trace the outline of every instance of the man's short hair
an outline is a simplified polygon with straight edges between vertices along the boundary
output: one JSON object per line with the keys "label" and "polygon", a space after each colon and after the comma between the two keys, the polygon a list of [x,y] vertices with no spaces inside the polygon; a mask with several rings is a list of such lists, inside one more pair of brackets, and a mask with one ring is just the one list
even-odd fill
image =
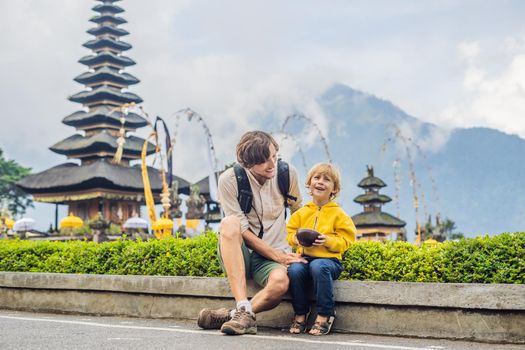
{"label": "man's short hair", "polygon": [[335,199],[338,195],[341,190],[341,175],[339,169],[334,165],[330,163],[318,163],[311,168],[308,173],[305,182],[306,188],[309,188],[312,178],[316,175],[326,175],[330,177],[334,183],[334,188],[332,193],[329,199]]}
{"label": "man's short hair", "polygon": [[261,164],[267,161],[270,156],[270,146],[272,143],[277,152],[279,150],[279,146],[273,137],[268,133],[261,131],[249,131],[244,134],[237,145],[236,150],[237,160],[239,164],[245,168],[250,168],[257,164]]}

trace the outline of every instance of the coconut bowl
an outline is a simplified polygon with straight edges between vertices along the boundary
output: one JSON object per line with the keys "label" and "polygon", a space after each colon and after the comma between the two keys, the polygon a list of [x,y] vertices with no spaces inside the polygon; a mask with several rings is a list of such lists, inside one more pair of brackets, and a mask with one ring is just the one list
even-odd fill
{"label": "coconut bowl", "polygon": [[300,228],[299,230],[298,228],[296,235],[297,239],[301,246],[306,247],[311,247],[320,234],[319,232],[311,229],[304,228]]}

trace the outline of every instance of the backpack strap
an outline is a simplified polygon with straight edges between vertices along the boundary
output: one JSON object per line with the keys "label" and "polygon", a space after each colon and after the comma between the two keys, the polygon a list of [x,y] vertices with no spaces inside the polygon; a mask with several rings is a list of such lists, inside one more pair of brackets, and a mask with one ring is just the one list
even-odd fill
{"label": "backpack strap", "polygon": [[298,198],[289,194],[290,184],[290,176],[289,167],[288,163],[279,159],[278,161],[277,168],[278,183],[279,189],[284,198],[284,204],[285,208],[289,207],[288,200],[296,201]]}
{"label": "backpack strap", "polygon": [[252,203],[253,195],[247,174],[245,169],[239,164],[234,164],[234,170],[237,182],[238,194],[237,198],[239,203],[240,207],[245,214],[247,214],[251,211],[252,207]]}
{"label": "backpack strap", "polygon": [[[240,207],[244,214],[248,214],[251,210],[253,208],[252,203],[253,198],[253,194],[246,171],[240,164],[234,164],[234,170],[237,182],[238,193],[238,197],[237,197]],[[261,218],[257,215],[259,222],[260,226],[260,230],[257,236],[262,239],[264,234],[263,230],[263,226]]]}

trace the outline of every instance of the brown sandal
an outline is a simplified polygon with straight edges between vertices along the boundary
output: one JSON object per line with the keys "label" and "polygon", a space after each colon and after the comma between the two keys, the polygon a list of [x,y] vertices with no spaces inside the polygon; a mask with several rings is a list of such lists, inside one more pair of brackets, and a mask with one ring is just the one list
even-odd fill
{"label": "brown sandal", "polygon": [[[299,322],[294,320],[291,324],[289,328],[289,333],[292,334],[298,334],[305,333],[306,329],[306,320],[303,322]],[[299,331],[294,331],[297,330]]]}
{"label": "brown sandal", "polygon": [[331,330],[333,323],[335,319],[335,316],[329,316],[326,322],[315,322],[310,331],[315,330],[319,332],[317,333],[308,333],[315,336],[320,336],[329,334]]}
{"label": "brown sandal", "polygon": [[[291,324],[289,328],[289,333],[292,334],[299,334],[304,333],[306,332],[307,324],[309,313],[305,315],[305,318],[303,322],[300,322],[296,320],[296,317],[297,315],[294,316],[294,319]],[[292,330],[298,330],[298,332],[292,332]]]}

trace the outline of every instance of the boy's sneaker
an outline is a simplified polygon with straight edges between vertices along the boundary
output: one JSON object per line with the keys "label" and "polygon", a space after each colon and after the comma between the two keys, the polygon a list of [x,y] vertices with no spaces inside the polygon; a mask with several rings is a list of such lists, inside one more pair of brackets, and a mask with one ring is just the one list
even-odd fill
{"label": "boy's sneaker", "polygon": [[198,326],[204,329],[220,329],[223,324],[231,319],[230,310],[223,308],[215,310],[210,309],[206,308],[200,311],[198,317],[198,321],[197,319]]}
{"label": "boy's sneaker", "polygon": [[257,333],[257,326],[255,314],[251,312],[247,312],[243,306],[239,309],[235,310],[232,319],[224,323],[221,328],[221,332],[230,335],[255,334]]}

